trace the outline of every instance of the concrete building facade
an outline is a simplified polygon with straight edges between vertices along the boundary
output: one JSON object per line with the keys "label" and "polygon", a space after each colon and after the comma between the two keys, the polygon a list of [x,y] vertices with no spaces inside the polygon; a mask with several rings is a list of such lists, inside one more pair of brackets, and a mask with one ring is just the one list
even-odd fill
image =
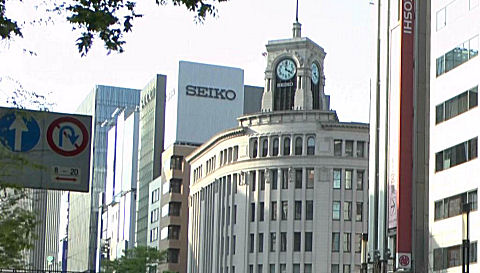
{"label": "concrete building facade", "polygon": [[336,112],[329,108],[329,98],[324,92],[325,77],[323,71],[324,50],[309,39],[301,36],[301,24],[295,21],[293,29],[293,38],[268,42],[267,48],[268,56],[261,112],[244,115],[238,118],[237,127],[218,133],[189,155],[186,160],[190,167],[189,233],[188,272],[232,272],[269,272],[273,273],[296,272],[358,272],[360,268],[360,251],[361,235],[367,231],[368,183],[368,124],[339,122]]}

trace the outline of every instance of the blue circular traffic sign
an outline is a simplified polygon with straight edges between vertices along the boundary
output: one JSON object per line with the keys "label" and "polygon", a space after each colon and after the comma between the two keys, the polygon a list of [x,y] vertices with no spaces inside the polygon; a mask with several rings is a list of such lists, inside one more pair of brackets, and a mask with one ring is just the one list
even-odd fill
{"label": "blue circular traffic sign", "polygon": [[17,152],[26,152],[32,150],[36,146],[39,141],[40,137],[40,129],[37,121],[32,117],[27,114],[21,113],[10,113],[5,115],[0,118],[0,142],[7,148],[12,151]]}

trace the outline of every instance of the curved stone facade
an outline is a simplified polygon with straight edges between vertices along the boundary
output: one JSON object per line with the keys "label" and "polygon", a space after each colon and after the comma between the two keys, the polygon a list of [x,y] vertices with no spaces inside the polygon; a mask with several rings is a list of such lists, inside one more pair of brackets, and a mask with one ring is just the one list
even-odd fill
{"label": "curved stone facade", "polygon": [[285,111],[262,113],[239,117],[239,127],[217,134],[186,158],[191,167],[189,211],[189,247],[188,272],[248,273],[322,272],[357,272],[360,265],[359,236],[367,231],[368,185],[368,124],[339,122],[335,111],[312,110],[308,111]]}

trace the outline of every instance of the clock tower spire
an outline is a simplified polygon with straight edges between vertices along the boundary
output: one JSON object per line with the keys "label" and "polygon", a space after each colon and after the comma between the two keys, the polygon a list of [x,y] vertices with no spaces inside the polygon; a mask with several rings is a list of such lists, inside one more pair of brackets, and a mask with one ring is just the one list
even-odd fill
{"label": "clock tower spire", "polygon": [[262,99],[262,112],[296,110],[319,110],[328,111],[330,106],[330,97],[324,93],[325,78],[324,75],[324,59],[326,54],[322,47],[321,47],[307,37],[301,37],[301,25],[298,21],[298,0],[297,1],[296,20],[293,24],[293,37],[288,39],[275,40],[269,41],[266,47],[268,55],[267,60],[267,66],[265,72],[265,87]]}

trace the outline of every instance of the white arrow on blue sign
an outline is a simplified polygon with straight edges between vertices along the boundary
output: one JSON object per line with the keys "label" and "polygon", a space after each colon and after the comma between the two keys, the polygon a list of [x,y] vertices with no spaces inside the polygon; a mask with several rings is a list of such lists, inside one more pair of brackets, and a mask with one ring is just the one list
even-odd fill
{"label": "white arrow on blue sign", "polygon": [[33,117],[29,117],[24,114],[16,113],[10,113],[5,115],[0,118],[0,142],[7,148],[12,151],[17,152],[25,152],[29,151],[35,147],[39,141],[40,137],[40,129],[37,121]]}

